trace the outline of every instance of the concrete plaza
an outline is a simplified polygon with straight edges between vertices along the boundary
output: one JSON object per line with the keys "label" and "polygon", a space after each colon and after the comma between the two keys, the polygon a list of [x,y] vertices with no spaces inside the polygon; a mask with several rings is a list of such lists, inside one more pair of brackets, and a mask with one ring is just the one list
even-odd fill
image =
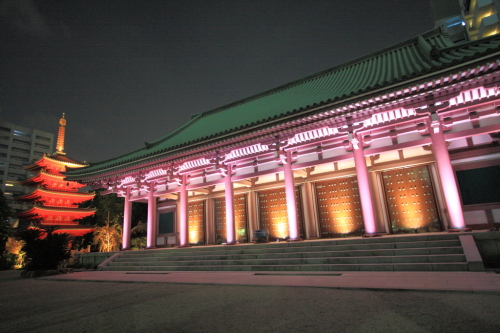
{"label": "concrete plaza", "polygon": [[0,332],[219,332],[228,331],[251,332],[325,332],[337,330],[344,332],[497,332],[500,325],[498,306],[500,302],[500,275],[494,273],[454,272],[401,273],[395,272],[341,272],[337,274],[310,274],[302,275],[287,273],[279,275],[255,272],[188,272],[133,274],[125,272],[107,272],[89,271],[36,279],[21,279],[18,271],[0,271]]}

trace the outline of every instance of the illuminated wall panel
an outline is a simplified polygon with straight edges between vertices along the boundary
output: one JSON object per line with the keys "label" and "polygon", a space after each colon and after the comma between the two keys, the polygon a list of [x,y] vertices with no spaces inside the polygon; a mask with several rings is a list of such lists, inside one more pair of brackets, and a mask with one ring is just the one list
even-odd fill
{"label": "illuminated wall panel", "polygon": [[[285,188],[279,188],[263,191],[259,191],[258,194],[259,205],[260,225],[260,229],[268,230],[270,242],[280,239],[286,239],[289,235],[289,228],[288,224]],[[299,187],[297,185],[295,188],[297,208],[297,218],[299,229],[300,238],[304,238],[303,229],[303,221],[301,211]]]}
{"label": "illuminated wall panel", "polygon": [[316,192],[320,226],[321,238],[328,238],[352,236],[357,236],[364,233],[364,229],[362,213],[356,176],[347,178],[335,179],[316,183]]}
{"label": "illuminated wall panel", "polygon": [[[234,195],[234,210],[235,226],[236,238],[237,242],[242,243],[248,242],[247,218],[245,194]],[[215,207],[215,218],[216,236],[215,243],[220,244],[226,242],[226,212],[225,203],[226,205],[225,197],[214,199]]]}
{"label": "illuminated wall panel", "polygon": [[197,244],[201,245],[205,243],[204,221],[205,201],[199,201],[197,202],[189,203],[188,206],[188,242],[191,244]]}
{"label": "illuminated wall panel", "polygon": [[394,170],[383,172],[382,175],[391,225],[393,233],[406,233],[415,231],[420,232],[434,232],[442,230],[429,171],[427,166],[414,167]]}

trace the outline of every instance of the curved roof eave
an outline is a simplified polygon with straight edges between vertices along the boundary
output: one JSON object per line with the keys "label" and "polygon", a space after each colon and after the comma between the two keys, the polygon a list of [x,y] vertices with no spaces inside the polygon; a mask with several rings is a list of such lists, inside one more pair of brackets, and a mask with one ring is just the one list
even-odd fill
{"label": "curved roof eave", "polygon": [[[422,35],[373,53],[251,97],[208,111],[196,115],[187,123],[168,135],[139,149],[121,156],[97,163],[92,163],[87,167],[69,171],[65,174],[76,179],[81,176],[97,173],[158,156],[164,156],[170,152],[186,148],[191,145],[204,143],[223,136],[243,130],[250,130],[276,120],[287,118],[291,115],[298,115],[318,106],[341,102],[372,91],[424,77],[430,73],[449,68],[474,58],[499,50],[500,38],[496,36],[459,45],[455,45],[436,29]],[[352,78],[350,85],[331,85],[335,76],[347,75]],[[428,52],[428,48],[438,52],[434,60],[432,52]],[[383,61],[383,67],[377,64]],[[341,90],[347,86],[348,90]]]}

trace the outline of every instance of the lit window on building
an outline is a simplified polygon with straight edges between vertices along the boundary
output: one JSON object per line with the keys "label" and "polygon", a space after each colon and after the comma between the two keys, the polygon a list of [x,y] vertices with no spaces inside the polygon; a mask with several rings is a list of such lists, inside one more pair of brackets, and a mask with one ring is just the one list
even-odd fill
{"label": "lit window on building", "polygon": [[29,154],[29,150],[22,149],[13,147],[11,149],[12,152],[22,153],[25,154]]}
{"label": "lit window on building", "polygon": [[36,143],[35,146],[36,147],[44,149],[48,149],[51,148],[47,145]]}
{"label": "lit window on building", "polygon": [[26,141],[15,139],[14,138],[13,143],[16,144],[27,146],[30,146],[30,143]]}
{"label": "lit window on building", "polygon": [[14,135],[17,136],[30,138],[31,136],[31,135],[20,131],[14,130]]}
{"label": "lit window on building", "polygon": [[38,136],[37,134],[36,138],[37,140],[46,141],[50,141],[50,138],[45,137],[41,136]]}

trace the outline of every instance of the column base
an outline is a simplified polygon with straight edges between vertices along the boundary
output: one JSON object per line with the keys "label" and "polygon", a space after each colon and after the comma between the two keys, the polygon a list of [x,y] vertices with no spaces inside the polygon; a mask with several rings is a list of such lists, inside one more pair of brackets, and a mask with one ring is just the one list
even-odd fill
{"label": "column base", "polygon": [[378,237],[382,237],[382,234],[378,233],[373,233],[369,234],[363,234],[362,238],[369,238]]}
{"label": "column base", "polygon": [[286,242],[299,242],[304,240],[302,239],[299,237],[300,238],[291,239],[291,238],[286,240]]}
{"label": "column base", "polygon": [[156,246],[149,246],[151,247],[147,247],[144,249],[156,249]]}
{"label": "column base", "polygon": [[462,227],[464,228],[452,228],[448,229],[448,233],[467,232],[471,232],[473,230],[467,227]]}
{"label": "column base", "polygon": [[119,251],[129,251],[132,249],[130,248],[123,248]]}
{"label": "column base", "polygon": [[229,242],[221,244],[225,246],[228,245],[229,246],[239,244],[235,241],[233,242]]}
{"label": "column base", "polygon": [[186,244],[177,246],[179,248],[186,248],[193,247],[189,244]]}

